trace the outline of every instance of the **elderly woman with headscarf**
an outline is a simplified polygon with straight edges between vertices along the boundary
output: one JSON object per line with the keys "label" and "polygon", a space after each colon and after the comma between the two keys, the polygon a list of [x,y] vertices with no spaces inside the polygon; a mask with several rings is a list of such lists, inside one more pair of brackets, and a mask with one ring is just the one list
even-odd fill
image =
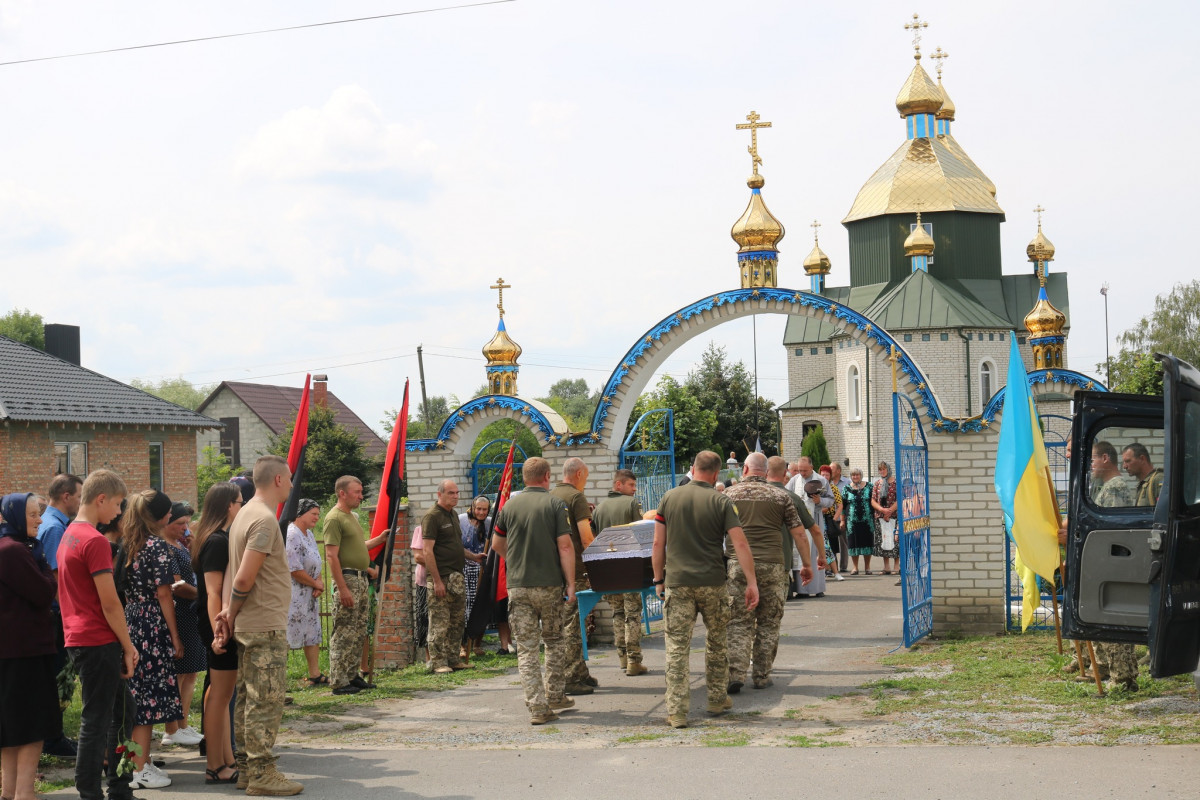
{"label": "elderly woman with headscarf", "polygon": [[292,580],[292,589],[288,620],[288,644],[291,649],[303,648],[308,668],[308,684],[313,687],[329,683],[328,679],[319,669],[319,655],[322,636],[319,599],[325,588],[321,577],[322,567],[320,551],[313,532],[320,515],[319,505],[311,499],[304,498],[299,501],[295,520],[289,524],[286,545],[287,558]]}
{"label": "elderly woman with headscarf", "polygon": [[[874,555],[883,559],[884,568],[881,575],[899,574],[899,542],[897,526],[897,492],[896,479],[888,464],[882,461],[878,465],[878,477],[872,485],[871,504],[875,520],[875,532]],[[893,561],[896,569],[892,569]]]}
{"label": "elderly woman with headscarf", "polygon": [[0,770],[3,776],[0,796],[14,800],[33,800],[35,778],[44,739],[54,734],[59,718],[56,673],[54,669],[55,637],[51,608],[56,589],[55,580],[36,537],[41,518],[39,507],[32,493],[7,494],[0,503],[0,626]]}
{"label": "elderly woman with headscarf", "polygon": [[[488,497],[481,495],[474,498],[468,511],[459,515],[462,542],[465,549],[473,553],[481,554],[485,552],[491,525],[490,511],[491,503]],[[466,620],[469,620],[479,586],[481,564],[467,560],[463,570],[466,589]],[[473,640],[465,639],[459,657],[466,660],[469,656],[468,648],[477,656],[484,655],[482,640]]]}

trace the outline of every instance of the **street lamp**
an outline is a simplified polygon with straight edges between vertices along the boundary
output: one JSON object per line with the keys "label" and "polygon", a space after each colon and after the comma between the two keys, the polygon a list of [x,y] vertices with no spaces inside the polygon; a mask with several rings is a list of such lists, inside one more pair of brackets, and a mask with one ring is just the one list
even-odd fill
{"label": "street lamp", "polygon": [[1111,372],[1111,359],[1109,353],[1109,330],[1108,307],[1108,293],[1109,285],[1105,282],[1100,289],[1100,294],[1104,297],[1105,317],[1105,337],[1106,359],[1106,384],[1110,390],[1112,385]]}

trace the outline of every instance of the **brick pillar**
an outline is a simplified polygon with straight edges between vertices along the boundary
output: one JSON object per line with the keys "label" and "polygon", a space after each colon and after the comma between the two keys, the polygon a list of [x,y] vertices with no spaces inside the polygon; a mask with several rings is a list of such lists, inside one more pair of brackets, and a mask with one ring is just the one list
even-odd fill
{"label": "brick pillar", "polygon": [[383,584],[379,598],[375,653],[377,667],[387,669],[397,669],[410,665],[415,659],[413,612],[413,564],[407,507],[398,512],[396,533],[392,555],[390,578]]}

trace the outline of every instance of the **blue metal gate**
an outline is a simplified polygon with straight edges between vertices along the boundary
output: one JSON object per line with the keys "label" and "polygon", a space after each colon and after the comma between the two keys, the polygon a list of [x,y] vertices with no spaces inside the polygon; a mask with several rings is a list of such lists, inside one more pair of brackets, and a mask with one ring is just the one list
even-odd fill
{"label": "blue metal gate", "polygon": [[674,429],[672,408],[653,409],[641,415],[622,444],[619,456],[619,467],[634,471],[638,478],[637,497],[645,511],[656,508],[663,495],[675,485]]}
{"label": "blue metal gate", "polygon": [[[1066,441],[1071,429],[1072,418],[1059,415],[1044,414],[1039,417],[1049,465],[1055,488],[1056,498],[1060,511],[1065,515],[1067,503],[1069,461],[1066,449]],[[1008,599],[1006,605],[1006,630],[1021,631],[1021,606],[1024,599],[1019,575],[1014,566],[1015,550],[1010,536],[1005,534],[1006,582]],[[1055,589],[1038,576],[1040,601],[1028,630],[1054,630],[1054,611],[1051,593]],[[1059,595],[1059,603],[1062,603],[1061,585],[1056,590]]]}
{"label": "blue metal gate", "polygon": [[[473,497],[485,495],[492,499],[494,507],[500,482],[508,452],[513,440],[509,439],[494,439],[485,444],[477,453],[471,468],[471,474],[473,486]],[[527,457],[522,447],[517,443],[514,455],[512,492],[515,492],[523,488],[522,466]],[[467,503],[473,498],[464,498]]]}
{"label": "blue metal gate", "polygon": [[933,621],[928,478],[928,447],[919,414],[910,398],[893,390],[893,408],[896,473],[898,493],[897,531],[901,572],[902,599],[904,616],[903,628],[904,646],[909,647],[932,632]]}

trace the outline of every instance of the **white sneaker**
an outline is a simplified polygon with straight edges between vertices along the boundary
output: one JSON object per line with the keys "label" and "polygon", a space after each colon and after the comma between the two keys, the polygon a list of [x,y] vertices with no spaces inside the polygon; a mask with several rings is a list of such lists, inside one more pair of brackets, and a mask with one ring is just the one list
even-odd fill
{"label": "white sneaker", "polygon": [[148,761],[142,770],[134,772],[131,778],[130,789],[153,789],[164,788],[171,785],[172,781],[165,773],[161,773],[152,763]]}
{"label": "white sneaker", "polygon": [[834,577],[836,581],[844,581],[845,579],[840,573],[836,573],[835,572]]}
{"label": "white sneaker", "polygon": [[152,760],[146,762],[146,767],[152,771],[155,774],[161,777],[170,779],[167,772],[162,768],[155,764],[154,764]]}
{"label": "white sneaker", "polygon": [[203,736],[189,726],[185,726],[172,733],[165,733],[162,739],[162,744],[165,746],[175,745],[192,746],[198,745],[203,738]]}

